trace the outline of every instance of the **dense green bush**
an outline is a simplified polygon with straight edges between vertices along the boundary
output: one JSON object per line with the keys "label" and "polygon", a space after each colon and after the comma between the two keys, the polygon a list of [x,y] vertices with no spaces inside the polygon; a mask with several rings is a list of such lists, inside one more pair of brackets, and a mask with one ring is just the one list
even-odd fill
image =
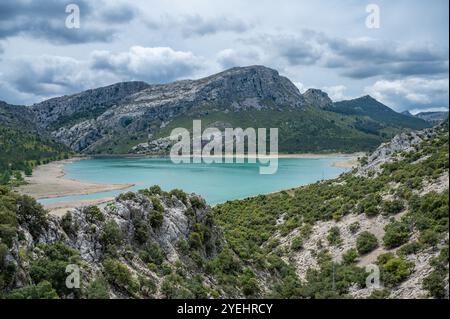
{"label": "dense green bush", "polygon": [[389,249],[395,248],[400,246],[404,244],[409,240],[410,236],[410,229],[408,224],[404,222],[400,221],[395,221],[385,226],[385,234],[383,238],[383,242],[385,247]]}
{"label": "dense green bush", "polygon": [[388,215],[395,215],[403,211],[404,209],[404,205],[402,201],[400,200],[395,200],[391,201],[383,201],[382,206],[382,212]]}
{"label": "dense green bush", "polygon": [[145,244],[149,238],[149,227],[147,223],[144,220],[140,219],[136,219],[133,221],[134,229],[134,239],[140,244]]}
{"label": "dense green bush", "polygon": [[121,201],[125,201],[134,200],[136,198],[136,194],[133,192],[127,192],[120,194],[117,198]]}
{"label": "dense green bush", "polygon": [[357,238],[356,243],[357,250],[360,255],[363,255],[368,253],[372,251],[378,247],[378,241],[376,237],[371,233],[367,231],[365,231],[360,234]]}
{"label": "dense green bush", "polygon": [[375,193],[376,194],[370,194],[359,203],[358,208],[359,213],[363,214],[363,213],[367,215],[369,217],[373,217],[379,214],[379,208],[378,206],[381,201],[381,197],[379,194]]}
{"label": "dense green bush", "polygon": [[142,261],[146,263],[151,263],[157,265],[161,265],[165,259],[165,255],[163,251],[157,243],[148,243],[140,253],[139,255]]}
{"label": "dense green bush", "polygon": [[354,248],[350,248],[352,249],[347,250],[342,256],[343,263],[349,265],[355,262],[359,255],[358,256],[358,251]]}
{"label": "dense green bush", "polygon": [[149,220],[151,227],[152,227],[156,229],[160,228],[163,224],[164,218],[164,213],[156,210],[152,210],[149,215]]}
{"label": "dense green bush", "polygon": [[39,237],[47,227],[47,213],[42,206],[36,202],[36,200],[28,196],[24,195],[17,198],[16,204],[17,206],[16,210],[17,218],[18,222],[29,230],[30,233],[35,239]]}
{"label": "dense green bush", "polygon": [[109,287],[107,281],[101,277],[95,279],[89,283],[83,294],[88,299],[108,299],[110,298],[109,293]]}
{"label": "dense green bush", "polygon": [[155,211],[163,213],[164,212],[164,208],[160,200],[156,197],[152,197],[151,200],[153,207],[153,208]]}
{"label": "dense green bush", "polygon": [[78,226],[73,223],[73,217],[70,211],[61,218],[61,226],[65,233],[70,237],[71,237],[75,236],[78,230]]}
{"label": "dense green bush", "polygon": [[396,286],[407,278],[411,273],[413,266],[413,264],[391,253],[387,253],[380,255],[377,259],[377,263],[380,267],[381,273],[381,279],[385,286],[390,287]]}
{"label": "dense green bush", "polygon": [[126,290],[130,293],[136,293],[139,288],[139,283],[133,276],[131,272],[128,267],[124,264],[116,260],[107,258],[103,263],[104,269],[104,273],[105,277],[110,283]]}
{"label": "dense green bush", "polygon": [[36,285],[32,285],[17,289],[12,290],[6,297],[8,299],[59,299],[57,292],[53,289],[51,283],[47,281],[42,281]]}
{"label": "dense green bush", "polygon": [[206,203],[201,198],[197,196],[194,196],[190,198],[191,206],[195,209],[204,209],[206,207]]}
{"label": "dense green bush", "polygon": [[102,222],[106,219],[100,209],[96,206],[90,206],[86,208],[84,212],[85,212],[87,221],[91,223]]}
{"label": "dense green bush", "polygon": [[117,248],[121,246],[123,241],[123,235],[121,230],[117,223],[111,220],[105,223],[103,230],[100,236],[100,242],[104,251],[107,251],[115,255]]}
{"label": "dense green bush", "polygon": [[181,201],[186,205],[188,204],[187,195],[185,192],[179,189],[174,189],[169,192],[170,197],[171,196],[173,196],[177,198]]}
{"label": "dense green bush", "polygon": [[72,293],[77,294],[77,290],[69,289],[66,286],[66,276],[67,278],[66,268],[69,264],[73,264],[81,266],[81,263],[78,251],[71,248],[61,242],[49,245],[39,245],[39,247],[43,252],[43,256],[31,262],[30,269],[30,275],[35,283],[39,283],[43,281],[47,281],[51,283],[51,286],[55,289],[59,296],[63,296]]}
{"label": "dense green bush", "polygon": [[303,238],[300,236],[296,236],[298,237],[294,237],[291,243],[291,249],[295,251],[301,250],[303,247]]}

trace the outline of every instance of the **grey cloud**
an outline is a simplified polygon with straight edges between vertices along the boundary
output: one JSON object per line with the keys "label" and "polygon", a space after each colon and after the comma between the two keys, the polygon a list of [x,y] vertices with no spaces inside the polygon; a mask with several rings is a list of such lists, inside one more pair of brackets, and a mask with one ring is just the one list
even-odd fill
{"label": "grey cloud", "polygon": [[120,79],[113,74],[105,72],[90,70],[88,61],[81,61],[68,57],[44,55],[45,56],[25,56],[8,61],[9,67],[2,78],[0,78],[0,82],[7,83],[10,92],[16,91],[27,97],[28,101],[34,96],[34,100],[67,94],[69,94],[91,88],[118,82]]}
{"label": "grey cloud", "polygon": [[[0,39],[16,36],[27,36],[43,38],[53,43],[59,44],[76,43],[99,42],[110,42],[119,29],[116,27],[111,27],[109,23],[121,23],[131,19],[136,15],[132,8],[128,9],[118,6],[112,7],[102,2],[93,2],[85,0],[79,0],[75,2],[80,7],[80,13],[81,27],[78,29],[69,29],[65,27],[65,21],[68,14],[65,11],[66,5],[72,3],[71,1],[45,0],[32,0],[28,2],[23,1],[11,2],[0,2]],[[104,23],[91,23],[94,21],[103,21]],[[97,17],[103,17],[98,20]]]}
{"label": "grey cloud", "polygon": [[217,54],[217,61],[221,67],[226,69],[228,68],[249,65],[261,64],[261,59],[260,55],[256,50],[236,49],[224,49]]}
{"label": "grey cloud", "polygon": [[350,39],[334,38],[319,32],[306,30],[296,35],[265,35],[246,42],[266,47],[284,59],[290,66],[303,65],[315,65],[330,68],[339,69],[340,74],[347,77],[359,79],[382,75],[393,76],[432,75],[441,75],[448,72],[448,49],[421,45],[408,46],[392,42],[370,39]]}
{"label": "grey cloud", "polygon": [[424,110],[437,107],[444,107],[448,108],[449,92],[449,82],[448,78],[434,78],[412,77],[394,80],[378,80],[372,85],[365,88],[365,92],[370,95],[386,104],[391,106],[398,111],[411,110],[409,109]]}
{"label": "grey cloud", "polygon": [[117,74],[127,79],[142,80],[151,83],[165,83],[189,76],[203,68],[205,62],[202,58],[195,56],[192,52],[178,51],[168,47],[149,47],[133,46],[128,51],[119,53],[114,53],[107,51],[94,51],[91,58],[91,65],[93,69],[104,70]]}
{"label": "grey cloud", "polygon": [[174,16],[165,14],[158,19],[151,19],[147,21],[147,24],[150,28],[158,30],[179,30],[183,36],[187,37],[211,35],[222,32],[229,32],[242,33],[254,28],[251,24],[239,19],[222,16],[218,16],[213,18],[209,17],[203,17],[199,15],[188,15]]}
{"label": "grey cloud", "polygon": [[[0,82],[1,86],[0,97],[4,99],[17,95],[11,102],[35,101],[55,96],[70,94],[88,89],[111,84],[116,82],[132,80],[142,80],[151,83],[164,83],[191,76],[196,72],[202,69],[205,63],[203,59],[190,52],[178,51],[165,47],[150,48],[135,46],[124,52],[114,53],[107,51],[94,51],[87,60],[78,60],[74,58],[48,55],[38,56],[23,56],[8,60],[8,68],[2,75],[0,72]],[[11,92],[20,92],[20,97],[16,94]]]}

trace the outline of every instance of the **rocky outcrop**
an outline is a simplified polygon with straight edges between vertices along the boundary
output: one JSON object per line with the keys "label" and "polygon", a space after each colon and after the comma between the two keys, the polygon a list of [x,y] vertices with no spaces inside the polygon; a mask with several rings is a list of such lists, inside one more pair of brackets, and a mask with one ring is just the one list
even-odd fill
{"label": "rocky outcrop", "polygon": [[317,106],[321,108],[326,108],[331,106],[333,102],[332,101],[329,97],[328,94],[320,90],[316,89],[308,89],[303,95],[303,97],[308,104],[313,106]]}
{"label": "rocky outcrop", "polygon": [[[186,277],[201,276],[206,285],[213,285],[212,279],[197,266],[190,256],[190,251],[195,252],[199,259],[209,260],[216,256],[222,248],[224,240],[219,228],[213,222],[210,209],[198,195],[187,195],[180,191],[174,194],[148,190],[138,193],[126,193],[117,197],[115,201],[101,208],[94,206],[82,207],[75,209],[63,217],[49,216],[40,237],[32,237],[27,222],[19,226],[21,238],[15,239],[6,259],[18,269],[12,287],[18,288],[32,284],[30,276],[30,266],[42,256],[41,245],[49,245],[61,242],[76,251],[80,258],[79,264],[83,274],[83,284],[85,288],[94,278],[111,276],[104,272],[104,261],[114,257],[126,271],[131,273],[134,280],[139,278],[139,282],[151,282],[155,285],[152,295],[142,291],[128,291],[129,287],[125,287],[114,283],[110,285],[110,297],[164,297],[160,289],[164,275],[160,267],[167,269],[182,267]],[[23,251],[31,252],[30,259],[24,258]]]}

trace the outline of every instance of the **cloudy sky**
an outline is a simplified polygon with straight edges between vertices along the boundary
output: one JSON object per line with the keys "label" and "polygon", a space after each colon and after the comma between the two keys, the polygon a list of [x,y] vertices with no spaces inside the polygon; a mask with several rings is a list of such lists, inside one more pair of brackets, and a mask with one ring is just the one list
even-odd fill
{"label": "cloudy sky", "polygon": [[[264,65],[275,69],[292,80],[302,91],[311,87],[323,89],[336,101],[369,94],[398,111],[410,111],[448,109],[449,87],[449,29],[448,0],[318,0],[311,1],[289,0],[230,0],[224,1],[202,0],[117,1],[95,0],[0,0],[0,99],[14,104],[31,104],[50,97],[72,93],[121,81],[142,80],[151,83],[163,83],[186,78],[196,79],[235,66]],[[77,4],[80,10],[80,28],[66,28],[67,4]],[[380,28],[367,28],[368,4],[376,4],[380,10]]]}

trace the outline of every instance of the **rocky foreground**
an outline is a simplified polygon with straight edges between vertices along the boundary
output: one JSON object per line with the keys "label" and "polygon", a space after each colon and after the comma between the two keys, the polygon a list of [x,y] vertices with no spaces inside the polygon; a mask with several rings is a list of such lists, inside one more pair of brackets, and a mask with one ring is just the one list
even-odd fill
{"label": "rocky foreground", "polygon": [[[211,208],[197,195],[189,195],[177,189],[167,193],[156,187],[134,193],[124,193],[104,207],[91,206],[75,209],[62,217],[51,216],[31,198],[15,194],[5,188],[0,188],[0,296],[6,298],[228,298],[232,297],[331,298],[448,298],[448,122],[432,130],[400,135],[361,161],[360,166],[353,172],[335,180],[318,183],[293,190],[239,201],[233,201]],[[382,287],[366,286],[367,265],[378,266]],[[66,284],[67,278],[75,269],[80,271],[80,288]]]}

